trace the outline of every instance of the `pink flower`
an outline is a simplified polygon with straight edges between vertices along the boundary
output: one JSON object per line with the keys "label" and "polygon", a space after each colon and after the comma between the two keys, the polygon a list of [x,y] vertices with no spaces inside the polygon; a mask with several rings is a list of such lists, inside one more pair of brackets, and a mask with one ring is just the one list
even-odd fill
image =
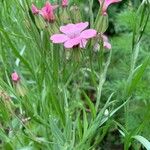
{"label": "pink flower", "polygon": [[110,42],[109,44],[108,37],[106,35],[102,35],[103,44],[104,48],[109,49],[111,49],[112,48]]}
{"label": "pink flower", "polygon": [[40,10],[37,9],[39,8],[35,8],[37,7],[32,4],[32,13],[35,14],[40,14],[45,20],[49,22],[53,22],[55,19],[54,10],[59,6],[57,5],[51,5],[51,3],[47,1],[44,7]]}
{"label": "pink flower", "polygon": [[12,81],[17,82],[20,80],[20,79],[19,75],[15,72],[11,74]]}
{"label": "pink flower", "polygon": [[117,3],[123,1],[121,0],[99,0],[100,4],[101,6],[102,4],[102,12],[104,16],[105,14],[106,16],[107,12],[106,13],[107,9],[109,6],[110,5],[113,3]]}
{"label": "pink flower", "polygon": [[89,23],[87,22],[83,23],[83,22],[75,24],[70,24],[63,26],[60,27],[60,31],[64,34],[56,34],[52,35],[50,39],[51,39],[53,43],[64,43],[64,47],[67,48],[72,48],[79,45],[81,49],[82,48],[85,48],[86,44],[88,40],[89,39],[95,37],[97,33],[97,31],[93,29],[85,29],[88,27]]}
{"label": "pink flower", "polygon": [[67,7],[68,5],[68,0],[62,0],[62,5],[63,7]]}

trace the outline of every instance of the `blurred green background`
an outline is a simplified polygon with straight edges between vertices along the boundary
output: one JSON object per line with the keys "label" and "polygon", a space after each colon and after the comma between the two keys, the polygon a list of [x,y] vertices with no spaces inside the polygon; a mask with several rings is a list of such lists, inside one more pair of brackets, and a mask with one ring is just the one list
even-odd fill
{"label": "blurred green background", "polygon": [[[108,71],[107,78],[102,94],[102,100],[103,106],[106,101],[106,97],[115,91],[115,99],[120,100],[120,104],[122,104],[124,85],[126,84],[130,69],[130,62],[132,58],[133,51],[132,50],[132,40],[135,24],[139,21],[140,17],[136,16],[137,9],[143,0],[122,0],[122,2],[115,4],[110,6],[108,10],[109,20],[109,27],[105,33],[109,38],[112,45],[112,58],[110,66]],[[126,127],[129,133],[133,133],[138,127],[140,130],[140,134],[149,140],[150,140],[150,129],[149,131],[150,123],[150,66],[150,61],[148,66],[144,73],[144,75],[137,85],[133,92],[129,106],[129,110],[127,118]],[[10,1],[1,0],[1,4],[4,3],[0,7],[1,12],[1,16],[0,25],[3,25],[3,27],[9,34],[11,40],[17,48],[17,50],[22,50],[24,45],[27,49],[25,56],[29,58],[28,61],[31,62],[31,66],[37,63],[33,61],[33,57],[28,57],[32,55],[39,54],[36,46],[32,44],[36,41],[30,41],[30,37],[27,36],[31,34],[26,33],[25,26],[25,22],[24,18],[20,18],[20,16],[24,16],[22,11],[20,11],[19,5],[16,5],[17,1],[18,0]],[[110,147],[115,150],[121,150],[123,143],[123,139],[121,135],[117,129],[117,125],[113,124],[110,128],[103,141],[100,146],[105,150],[109,150]],[[4,39],[0,39],[0,47],[1,49],[0,54],[3,55],[3,58],[6,58],[6,62],[5,66],[1,63],[0,77],[7,81],[4,70],[8,71],[10,75],[15,64],[11,62],[15,62],[14,55],[7,43]],[[150,53],[150,20],[149,18],[147,26],[142,37],[139,49],[139,55],[138,60],[136,66],[140,65],[143,61]],[[84,21],[88,21],[90,17],[89,14],[89,0],[70,0],[70,5],[75,4],[79,6],[83,17]],[[118,121],[119,123],[124,125],[125,118],[124,117],[124,111],[120,110],[120,112],[115,116],[114,120]],[[93,9],[94,16],[96,17],[99,8],[99,4],[98,0],[93,0],[94,4]],[[45,1],[33,0],[33,1],[38,7],[42,7]],[[27,68],[22,68],[25,66],[21,66],[24,74],[28,74]],[[132,149],[141,150],[140,145],[130,148]],[[35,52],[29,50],[35,48]],[[7,52],[3,54],[3,48]],[[4,29],[0,28],[0,32]],[[54,4],[57,1],[53,0]],[[137,149],[134,147],[138,147]],[[34,102],[34,96],[33,99]]]}

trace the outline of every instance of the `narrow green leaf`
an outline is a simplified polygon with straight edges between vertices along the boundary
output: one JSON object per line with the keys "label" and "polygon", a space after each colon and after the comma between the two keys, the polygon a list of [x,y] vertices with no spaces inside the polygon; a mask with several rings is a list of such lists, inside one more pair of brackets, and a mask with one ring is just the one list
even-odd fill
{"label": "narrow green leaf", "polygon": [[135,139],[138,141],[142,144],[143,144],[144,147],[148,150],[150,150],[150,143],[147,139],[140,135],[136,135],[136,136],[131,137]]}
{"label": "narrow green leaf", "polygon": [[83,94],[88,105],[90,109],[92,114],[92,115],[93,120],[96,116],[96,110],[94,105],[91,100],[83,90]]}

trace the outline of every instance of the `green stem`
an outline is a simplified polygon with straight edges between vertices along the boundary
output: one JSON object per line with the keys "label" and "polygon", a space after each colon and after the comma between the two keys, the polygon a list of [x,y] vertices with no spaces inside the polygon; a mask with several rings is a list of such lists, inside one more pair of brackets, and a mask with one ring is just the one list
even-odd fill
{"label": "green stem", "polygon": [[90,26],[93,27],[94,20],[93,9],[92,11],[93,5],[93,0],[89,0],[90,8]]}

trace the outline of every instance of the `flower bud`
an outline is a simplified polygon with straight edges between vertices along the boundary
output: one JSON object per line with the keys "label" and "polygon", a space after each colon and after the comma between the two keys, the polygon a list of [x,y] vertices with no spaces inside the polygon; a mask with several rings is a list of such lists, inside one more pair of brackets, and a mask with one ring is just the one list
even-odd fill
{"label": "flower bud", "polygon": [[10,96],[6,91],[0,90],[0,95],[1,103],[3,103],[3,105],[5,108],[5,114],[6,112],[8,116],[7,117],[9,116],[10,118],[13,113],[13,111],[14,107]]}
{"label": "flower bud", "polygon": [[16,84],[16,91],[18,94],[19,95],[23,97],[26,95],[26,90],[22,84],[21,83],[17,83],[19,84]]}
{"label": "flower bud", "polygon": [[42,17],[41,15],[37,15],[36,17],[35,15],[35,22],[38,28],[40,29],[44,29],[47,25],[45,21]]}
{"label": "flower bud", "polygon": [[103,47],[106,49],[110,50],[112,48],[110,42],[109,44],[108,37],[106,35],[102,35]]}
{"label": "flower bud", "polygon": [[103,33],[107,30],[108,26],[108,15],[107,14],[105,15],[98,16],[98,18],[96,20],[95,24],[95,28],[98,32]]}
{"label": "flower bud", "polygon": [[97,36],[96,41],[94,46],[94,50],[93,48],[94,52],[98,52],[101,48],[102,45],[105,50],[105,52],[109,51],[112,47],[109,41],[107,36],[103,34],[99,33]]}
{"label": "flower bud", "polygon": [[55,22],[51,24],[47,24],[47,29],[50,35],[50,36],[54,34],[55,33],[59,32],[59,28],[57,22]]}
{"label": "flower bud", "polygon": [[62,9],[61,14],[61,18],[60,16],[61,22],[61,23],[65,25],[66,24],[67,24],[71,22],[71,20],[70,16],[66,7]]}
{"label": "flower bud", "polygon": [[16,83],[20,80],[20,79],[19,75],[15,72],[11,74],[12,81]]}
{"label": "flower bud", "polygon": [[107,117],[109,114],[109,112],[107,108],[104,112],[104,115]]}
{"label": "flower bud", "polygon": [[72,18],[75,23],[82,22],[82,19],[80,10],[78,6],[74,5],[70,8],[71,16]]}
{"label": "flower bud", "polygon": [[59,6],[57,5],[53,5],[48,1],[47,1],[44,6],[43,8],[39,9],[34,5],[32,3],[31,10],[34,15],[38,15],[42,16],[45,21],[49,23],[53,23],[56,19],[55,18],[55,9]]}
{"label": "flower bud", "polygon": [[68,5],[68,0],[62,0],[62,7],[67,7]]}
{"label": "flower bud", "polygon": [[21,83],[20,80],[20,76],[15,72],[11,74],[11,80],[12,78],[14,88],[15,88],[17,93],[19,94],[17,95],[24,96],[25,96],[26,92],[25,88],[24,87]]}
{"label": "flower bud", "polygon": [[39,13],[39,11],[37,7],[33,4],[32,3],[31,10],[34,15],[35,15]]}

